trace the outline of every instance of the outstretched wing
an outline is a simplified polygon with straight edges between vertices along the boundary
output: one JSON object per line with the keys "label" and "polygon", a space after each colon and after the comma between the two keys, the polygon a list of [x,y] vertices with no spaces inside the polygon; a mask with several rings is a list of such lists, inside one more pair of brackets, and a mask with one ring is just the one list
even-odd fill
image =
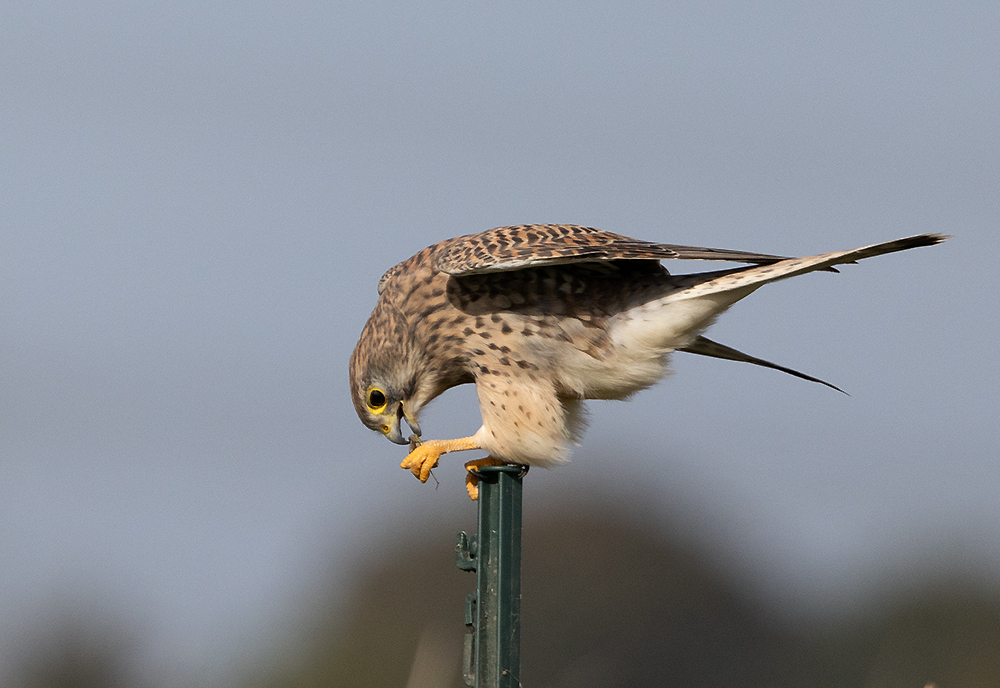
{"label": "outstretched wing", "polygon": [[726,261],[765,265],[784,260],[783,256],[708,248],[680,246],[643,241],[592,228],[572,225],[523,225],[497,228],[451,240],[437,253],[435,262],[436,268],[450,275],[465,275],[577,262],[592,262],[616,260],[654,260],[669,259]]}

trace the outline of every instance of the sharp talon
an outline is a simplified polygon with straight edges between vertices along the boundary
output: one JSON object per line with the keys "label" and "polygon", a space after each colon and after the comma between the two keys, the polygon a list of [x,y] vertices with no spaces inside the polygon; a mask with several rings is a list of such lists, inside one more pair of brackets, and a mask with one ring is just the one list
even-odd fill
{"label": "sharp talon", "polygon": [[478,484],[479,480],[474,473],[470,472],[466,474],[465,482],[467,491],[472,501],[478,501]]}

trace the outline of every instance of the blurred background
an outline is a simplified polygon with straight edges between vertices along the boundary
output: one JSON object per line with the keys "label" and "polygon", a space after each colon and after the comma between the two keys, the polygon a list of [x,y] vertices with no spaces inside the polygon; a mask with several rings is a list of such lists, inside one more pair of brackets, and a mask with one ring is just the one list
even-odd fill
{"label": "blurred background", "polygon": [[[768,286],[726,314],[709,334],[716,340],[831,381],[852,396],[752,366],[677,355],[672,378],[626,403],[592,402],[590,430],[570,465],[526,478],[522,677],[526,685],[1000,686],[1000,531],[996,256],[1000,250],[1000,5],[994,1],[882,3],[591,2],[415,3],[7,2],[0,12],[0,686],[458,686],[464,598],[475,581],[454,567],[454,534],[476,523],[462,484],[462,455],[446,457],[427,486],[397,467],[405,452],[360,426],[348,397],[346,364],[384,270],[427,245],[452,236],[515,223],[580,223],[648,240],[795,255],[851,248],[922,232],[954,233],[950,242]],[[443,396],[421,418],[426,437],[463,437],[479,427],[474,390],[462,387]]]}

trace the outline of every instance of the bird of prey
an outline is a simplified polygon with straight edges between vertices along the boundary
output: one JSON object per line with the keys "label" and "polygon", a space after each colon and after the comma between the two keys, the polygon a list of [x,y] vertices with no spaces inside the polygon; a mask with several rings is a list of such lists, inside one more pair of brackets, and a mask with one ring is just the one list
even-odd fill
{"label": "bird of prey", "polygon": [[[442,453],[481,448],[489,456],[465,465],[469,469],[493,463],[549,467],[567,461],[569,445],[579,439],[583,427],[582,402],[586,399],[624,399],[665,377],[671,352],[680,351],[761,365],[824,384],[821,380],[743,353],[701,336],[719,314],[767,283],[876,256],[942,242],[946,235],[923,234],[852,250],[795,258],[757,253],[661,244],[576,225],[528,225],[497,228],[436,243],[388,270],[378,284],[379,298],[349,361],[352,401],[363,424],[398,444],[409,444],[411,451],[401,465],[425,483]],[[468,438],[422,441],[418,416],[425,405],[447,389],[465,383],[475,383],[483,425]],[[686,275],[671,275],[659,262],[663,259],[725,261],[747,264],[740,267]],[[466,479],[469,495],[476,499],[477,481],[471,472]],[[414,433],[409,440],[402,435],[403,420]]]}

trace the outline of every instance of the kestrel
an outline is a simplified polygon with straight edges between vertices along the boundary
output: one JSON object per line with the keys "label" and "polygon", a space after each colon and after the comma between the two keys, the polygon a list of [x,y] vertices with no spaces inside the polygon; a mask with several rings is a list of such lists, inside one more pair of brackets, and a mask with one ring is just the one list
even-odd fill
{"label": "kestrel", "polygon": [[[665,377],[671,352],[680,351],[757,364],[828,385],[821,380],[748,355],[700,336],[719,314],[766,283],[867,258],[945,241],[946,235],[924,234],[861,248],[800,258],[648,242],[573,224],[503,227],[436,243],[385,272],[378,285],[379,298],[349,361],[352,400],[362,423],[398,444],[410,444],[411,451],[402,464],[424,483],[443,452],[484,449],[489,457],[466,464],[467,468],[496,462],[550,467],[568,460],[568,446],[581,437],[583,399],[624,399]],[[464,383],[476,383],[483,427],[466,438],[422,441],[418,417],[424,406],[445,390]],[[730,261],[749,265],[710,272],[672,276],[659,262],[663,259]],[[404,419],[415,435],[404,439],[400,425]],[[476,479],[468,475],[469,496],[476,497]]]}

